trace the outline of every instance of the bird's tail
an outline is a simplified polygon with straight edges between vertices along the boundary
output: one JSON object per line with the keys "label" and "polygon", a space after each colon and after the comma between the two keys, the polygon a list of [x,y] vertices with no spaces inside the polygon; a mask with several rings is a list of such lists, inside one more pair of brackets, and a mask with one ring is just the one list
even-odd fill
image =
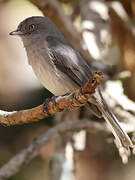
{"label": "bird's tail", "polygon": [[102,94],[101,93],[99,89],[98,93],[95,93],[90,101],[90,102],[95,104],[98,108],[102,114],[107,123],[110,127],[114,136],[115,136],[116,140],[126,148],[133,147],[133,144],[130,138],[127,133],[123,130],[119,122],[115,116],[109,109],[108,105],[107,104],[103,98]]}

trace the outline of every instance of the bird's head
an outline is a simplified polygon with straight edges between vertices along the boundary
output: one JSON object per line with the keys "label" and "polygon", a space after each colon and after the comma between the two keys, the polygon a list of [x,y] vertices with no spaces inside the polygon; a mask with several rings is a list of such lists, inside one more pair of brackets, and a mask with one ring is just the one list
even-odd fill
{"label": "bird's head", "polygon": [[22,21],[18,26],[16,30],[9,33],[11,35],[19,35],[22,39],[24,43],[24,46],[27,41],[41,40],[45,38],[45,36],[46,36],[50,33],[54,34],[53,33],[53,26],[54,26],[52,22],[48,19],[50,18],[39,16],[32,16],[34,17],[30,17]]}

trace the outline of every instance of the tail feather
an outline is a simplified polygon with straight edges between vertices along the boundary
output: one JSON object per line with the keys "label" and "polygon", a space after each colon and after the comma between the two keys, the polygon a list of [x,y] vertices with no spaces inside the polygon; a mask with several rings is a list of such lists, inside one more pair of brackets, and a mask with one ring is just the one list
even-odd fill
{"label": "tail feather", "polygon": [[112,131],[113,134],[118,141],[122,143],[123,146],[127,148],[132,147],[133,147],[133,144],[130,138],[127,133],[123,130],[119,122],[115,116],[109,109],[109,108],[106,103],[99,89],[99,92],[94,94],[90,101],[91,103],[93,102],[98,108],[102,113],[103,116],[107,123],[110,127]]}
{"label": "tail feather", "polygon": [[94,115],[99,118],[102,118],[103,117],[102,114],[97,107],[97,106],[89,102],[84,106],[87,107],[90,112]]}

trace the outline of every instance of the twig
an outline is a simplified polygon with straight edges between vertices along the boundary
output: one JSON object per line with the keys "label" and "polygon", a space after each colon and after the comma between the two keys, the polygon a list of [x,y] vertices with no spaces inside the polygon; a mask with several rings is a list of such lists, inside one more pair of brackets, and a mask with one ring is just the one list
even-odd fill
{"label": "twig", "polygon": [[1,168],[0,169],[0,180],[3,180],[8,178],[12,176],[18,172],[21,168],[22,166],[27,164],[34,158],[38,155],[39,151],[42,146],[47,144],[53,137],[60,137],[58,136],[62,134],[60,133],[64,133],[68,131],[77,131],[81,129],[86,129],[90,130],[95,133],[95,131],[100,133],[109,132],[106,127],[101,124],[102,123],[91,122],[87,120],[83,120],[85,121],[74,121],[64,122],[52,128],[40,135],[36,138],[24,149],[10,160]]}
{"label": "twig", "polygon": [[44,113],[43,105],[41,105],[37,107],[31,109],[18,111],[16,112],[12,112],[6,113],[8,112],[1,111],[2,114],[0,114],[0,123],[4,125],[9,126],[17,125],[25,123],[35,122],[47,117],[49,115],[53,115],[57,113],[58,112],[66,110],[64,109],[72,110],[76,109],[84,105],[95,91],[95,90],[100,83],[101,83],[102,79],[103,78],[102,73],[98,72],[100,73],[95,72],[88,82],[81,88],[78,90],[72,93],[61,96],[55,97],[55,96],[52,98],[45,104],[47,108],[46,107],[47,111],[45,112]]}

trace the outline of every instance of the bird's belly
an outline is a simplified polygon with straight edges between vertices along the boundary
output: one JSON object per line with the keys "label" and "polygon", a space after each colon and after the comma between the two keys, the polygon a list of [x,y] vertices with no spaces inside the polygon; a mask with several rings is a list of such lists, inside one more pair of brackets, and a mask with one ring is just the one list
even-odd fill
{"label": "bird's belly", "polygon": [[45,65],[45,63],[43,64],[38,62],[38,63],[35,64],[31,63],[31,65],[33,69],[34,72],[39,80],[45,88],[49,90],[49,91],[55,95],[62,95],[72,91],[76,89],[77,87],[77,85],[76,85],[70,80],[65,77],[64,74],[61,74],[61,76],[58,75],[54,67],[53,67],[47,63]]}
{"label": "bird's belly", "polygon": [[61,95],[67,93],[69,91],[68,88],[67,89],[65,85],[64,87],[64,81],[62,84],[61,80],[56,77],[55,73],[45,72],[46,71],[42,72],[44,71],[40,72],[37,74],[37,76],[38,78],[44,87],[49,90],[49,91],[55,95]]}

